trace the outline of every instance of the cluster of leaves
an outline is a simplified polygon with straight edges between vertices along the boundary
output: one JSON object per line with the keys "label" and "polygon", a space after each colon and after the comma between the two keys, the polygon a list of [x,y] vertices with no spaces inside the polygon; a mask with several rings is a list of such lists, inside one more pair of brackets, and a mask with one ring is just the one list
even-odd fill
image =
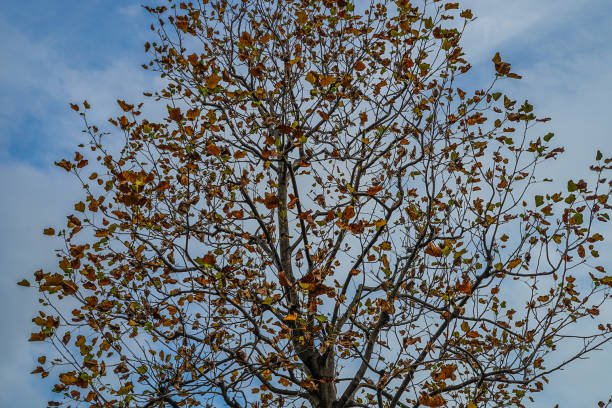
{"label": "cluster of leaves", "polygon": [[[144,68],[160,72],[168,87],[147,96],[167,106],[168,116],[159,122],[142,118],[141,106],[118,100],[122,115],[109,121],[126,140],[120,153],[101,142],[106,133],[86,121],[87,103],[72,108],[83,115],[89,150],[55,163],[78,178],[86,194],[61,230],[45,229],[44,234],[62,237],[66,247],[58,253],[59,270],[34,274],[44,308],[33,322],[41,328],[29,340],[51,342],[59,352],[56,360],[40,357],[35,373],[59,372],[54,390],[66,399],[98,407],[135,406],[325,407],[518,406],[528,394],[542,390],[549,374],[611,340],[612,325],[602,322],[590,327],[608,298],[612,277],[594,263],[602,236],[595,227],[609,220],[610,183],[604,178],[612,160],[598,153],[593,182],[570,181],[565,192],[532,196],[539,163],[557,158],[564,149],[550,147],[552,134],[534,137],[529,129],[540,121],[527,101],[521,105],[494,89],[502,77],[518,78],[498,54],[493,59],[496,74],[487,88],[468,93],[457,86],[458,78],[470,69],[460,46],[461,34],[474,15],[457,4],[438,1],[375,1],[367,7],[342,0],[218,1],[148,6],[159,41],[144,45],[153,58]],[[559,344],[577,339],[571,355],[555,353]],[[85,156],[97,159],[94,171]]]}

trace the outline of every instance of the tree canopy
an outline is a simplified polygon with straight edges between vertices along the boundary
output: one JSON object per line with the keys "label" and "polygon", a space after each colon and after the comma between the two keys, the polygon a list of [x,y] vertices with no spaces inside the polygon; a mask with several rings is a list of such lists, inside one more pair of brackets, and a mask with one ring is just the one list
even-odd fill
{"label": "tree canopy", "polygon": [[46,228],[43,233],[63,239],[57,268],[34,273],[42,304],[31,340],[52,343],[56,354],[40,357],[34,373],[53,377],[58,398],[49,406],[136,407],[438,407],[522,406],[548,383],[547,375],[604,346],[612,337],[612,325],[603,319],[612,281],[597,259],[609,213],[610,182],[605,177],[612,161],[598,151],[590,180],[569,180],[559,192],[537,170],[543,162],[563,159],[563,148],[554,146],[553,134],[541,132],[532,104],[519,103],[499,90],[504,81],[521,79],[497,53],[488,79],[472,91],[461,78],[471,69],[461,47],[462,34],[475,16],[456,3],[433,0],[352,2],[341,0],[203,0],[147,7],[155,23],[151,27],[156,40],[144,45],[151,59],[143,68],[160,73],[166,87],[145,95],[149,102],[167,107],[167,118],[144,118],[141,102],[117,100],[123,114],[110,120],[109,130],[87,122],[88,102],[71,105],[83,117],[85,141],[73,158],[55,163],[74,175],[85,191],[64,227]]}

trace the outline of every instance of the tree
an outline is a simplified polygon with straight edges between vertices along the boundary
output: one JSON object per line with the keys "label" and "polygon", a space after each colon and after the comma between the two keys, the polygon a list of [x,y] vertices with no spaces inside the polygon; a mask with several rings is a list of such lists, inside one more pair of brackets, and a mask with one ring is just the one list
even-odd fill
{"label": "tree", "polygon": [[[551,146],[552,134],[537,134],[538,119],[527,101],[520,105],[496,89],[503,78],[520,78],[498,54],[493,58],[495,72],[486,89],[460,90],[462,76],[471,69],[459,46],[463,31],[474,16],[454,2],[374,1],[367,6],[342,0],[303,0],[201,1],[146,8],[157,22],[152,28],[160,39],[145,46],[152,59],[144,68],[159,72],[168,86],[146,97],[167,106],[168,116],[160,121],[142,118],[141,106],[118,100],[124,115],[110,120],[116,130],[104,131],[86,121],[87,102],[71,106],[83,116],[89,149],[55,163],[77,177],[85,192],[62,230],[46,229],[44,234],[61,236],[66,246],[58,254],[59,270],[35,272],[43,309],[33,321],[40,328],[29,340],[50,342],[58,351],[56,360],[41,358],[34,372],[46,377],[52,369],[58,381],[54,389],[68,405],[72,399],[97,407],[227,406],[232,407],[464,407],[519,406],[532,393],[543,390],[546,376],[611,341],[612,327],[598,316],[608,300],[612,279],[597,262],[602,223],[609,220],[610,183],[604,178],[612,160],[597,152],[593,181],[570,180],[563,192],[545,186],[537,167],[560,156],[564,148]],[[122,134],[126,140],[119,152],[105,141],[108,134]]]}

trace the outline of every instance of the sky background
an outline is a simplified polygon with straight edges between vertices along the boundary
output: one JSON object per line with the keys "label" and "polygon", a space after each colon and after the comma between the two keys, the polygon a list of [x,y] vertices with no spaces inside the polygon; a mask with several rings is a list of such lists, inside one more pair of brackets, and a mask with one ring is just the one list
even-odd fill
{"label": "sky background", "polygon": [[[42,353],[41,345],[27,342],[32,325],[30,320],[37,309],[36,290],[17,287],[15,283],[41,268],[50,270],[56,267],[53,250],[61,242],[42,236],[42,227],[63,225],[72,205],[80,196],[79,188],[65,171],[54,166],[52,162],[74,154],[75,146],[83,140],[81,119],[68,106],[69,102],[81,102],[86,98],[91,104],[90,119],[99,125],[119,113],[115,100],[120,98],[130,102],[142,100],[142,92],[160,88],[159,80],[139,66],[147,60],[142,44],[152,38],[149,15],[136,2],[112,0],[62,1],[29,0],[25,2],[5,2],[0,10],[0,134],[0,187],[4,194],[0,200],[0,265],[2,269],[0,292],[0,351],[0,407],[43,407],[54,395],[48,391],[53,384],[28,373],[35,367],[34,358]],[[463,8],[471,8],[477,17],[466,33],[464,46],[468,59],[474,67],[468,79],[475,88],[487,85],[493,74],[492,57],[498,50],[504,60],[512,63],[513,71],[525,77],[522,81],[506,80],[500,86],[518,101],[529,99],[539,116],[550,116],[552,121],[534,131],[543,133],[555,131],[557,144],[565,147],[566,154],[546,169],[560,179],[579,178],[593,160],[598,148],[607,157],[612,155],[612,4],[611,0],[470,0],[461,2]],[[598,400],[608,400],[611,390],[612,347],[550,377],[552,383],[539,395],[532,407],[595,407]],[[603,259],[608,269],[612,266],[608,253]]]}

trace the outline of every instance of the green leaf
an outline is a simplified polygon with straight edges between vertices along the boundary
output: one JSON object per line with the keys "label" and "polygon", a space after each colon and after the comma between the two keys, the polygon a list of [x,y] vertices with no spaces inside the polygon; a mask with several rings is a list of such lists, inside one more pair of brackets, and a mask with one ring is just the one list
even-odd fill
{"label": "green leaf", "polygon": [[577,189],[577,187],[575,183],[571,180],[569,180],[568,183],[568,191],[571,192],[576,191]]}
{"label": "green leaf", "polygon": [[583,220],[583,216],[582,213],[576,213],[572,218],[573,223],[578,224],[582,224]]}
{"label": "green leaf", "polygon": [[326,321],[327,319],[327,317],[322,315],[318,315],[314,317],[318,321],[322,323]]}
{"label": "green leaf", "polygon": [[544,203],[544,199],[542,195],[537,195],[536,194],[535,199],[536,206],[539,206],[543,204]]}
{"label": "green leaf", "polygon": [[496,101],[500,98],[502,94],[499,92],[497,92],[492,94],[493,99]]}
{"label": "green leaf", "polygon": [[572,194],[568,196],[565,200],[565,201],[567,204],[571,204],[575,201],[575,197],[576,198],[574,194]]}
{"label": "green leaf", "polygon": [[596,160],[601,160],[603,155],[602,155],[601,151],[598,150],[596,156]]}
{"label": "green leaf", "polygon": [[549,133],[548,133],[543,137],[544,141],[548,142],[549,141],[551,140],[554,135],[555,134],[551,132]]}

